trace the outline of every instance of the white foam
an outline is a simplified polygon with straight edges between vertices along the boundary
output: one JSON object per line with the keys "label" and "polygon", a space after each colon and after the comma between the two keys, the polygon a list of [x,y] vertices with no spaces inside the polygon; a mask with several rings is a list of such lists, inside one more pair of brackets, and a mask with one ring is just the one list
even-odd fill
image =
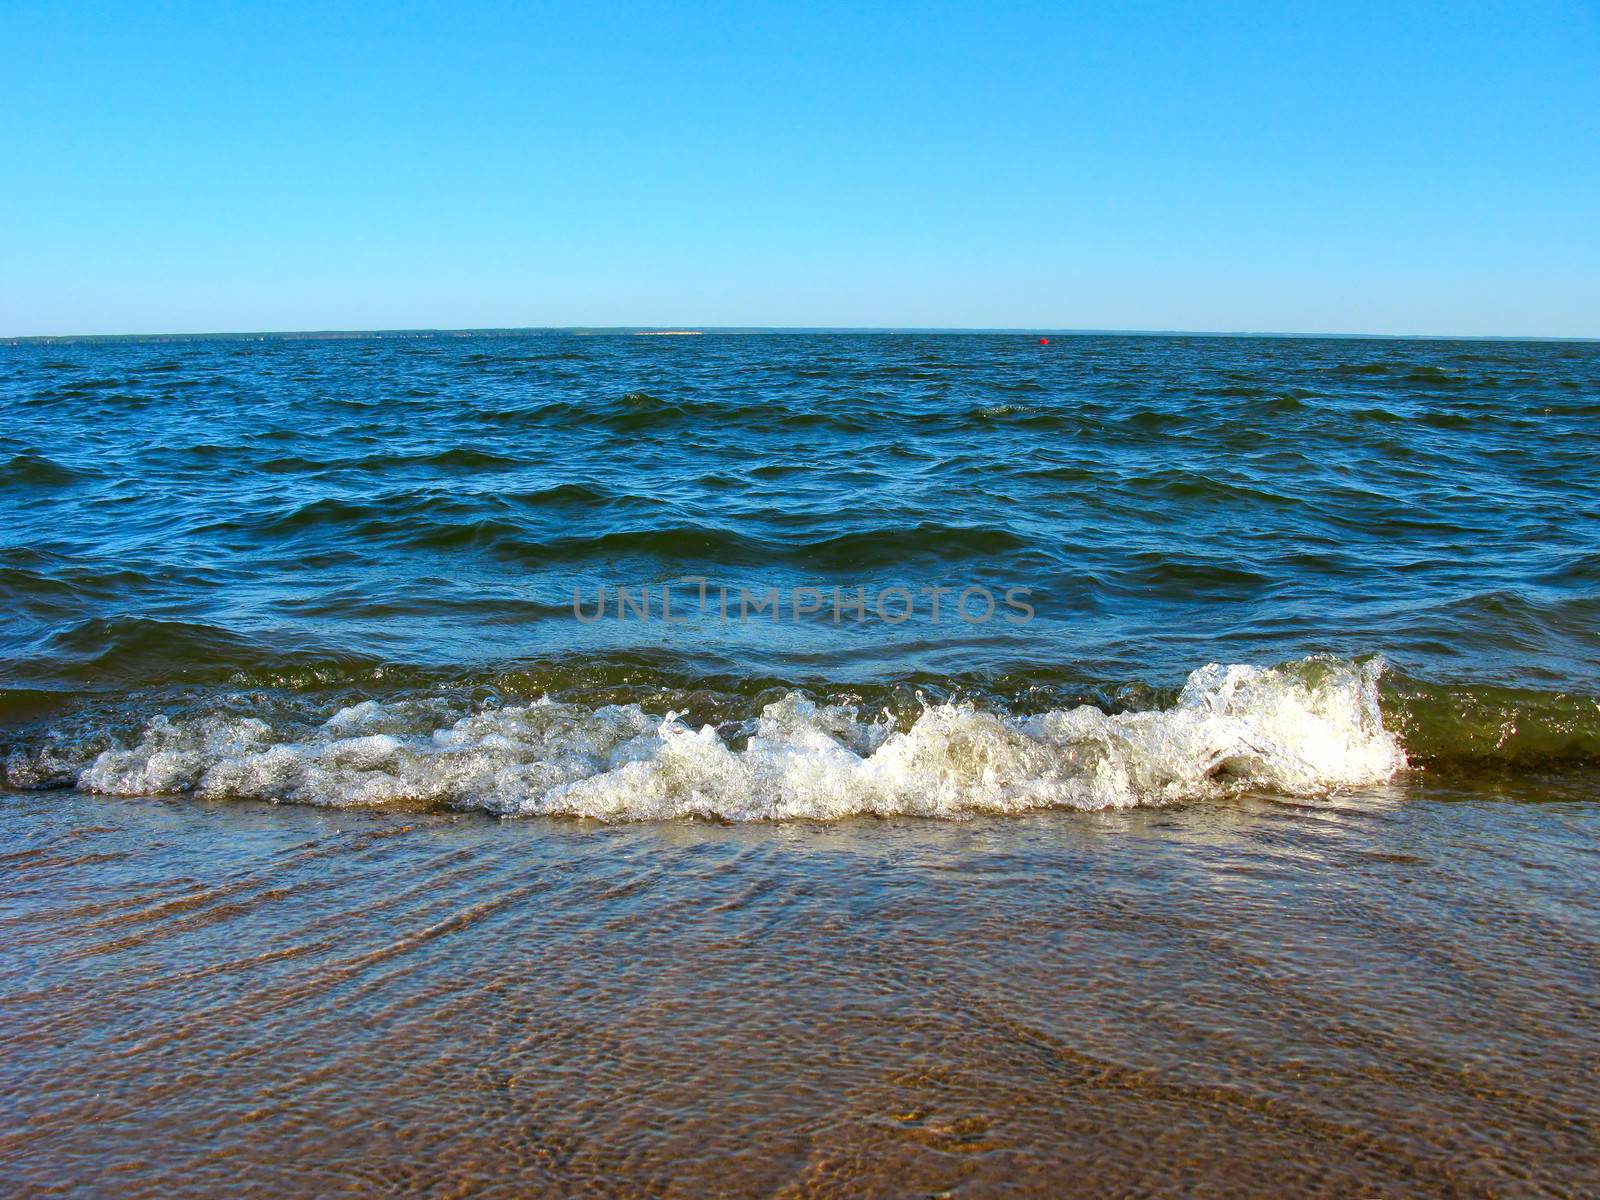
{"label": "white foam", "polygon": [[773,704],[730,741],[709,726],[693,729],[674,714],[651,716],[635,705],[594,708],[546,699],[529,705],[486,709],[442,729],[419,728],[426,706],[370,701],[342,710],[300,740],[278,740],[268,725],[253,719],[153,720],[135,746],[102,752],[77,778],[81,789],[111,794],[189,792],[208,797],[244,797],[337,806],[439,804],[509,815],[562,814],[621,821],[700,816],[736,820],[844,817],[857,814],[945,816],[1062,807],[1094,809],[1201,799],[1253,788],[1306,796],[1383,781],[1406,763],[1400,744],[1384,729],[1377,702],[1379,664],[1312,660],[1285,668],[1210,665],[1193,673],[1172,709],[1110,715],[1088,706],[1016,718],[958,703],[929,706],[905,730],[846,706],[819,705],[796,692]]}

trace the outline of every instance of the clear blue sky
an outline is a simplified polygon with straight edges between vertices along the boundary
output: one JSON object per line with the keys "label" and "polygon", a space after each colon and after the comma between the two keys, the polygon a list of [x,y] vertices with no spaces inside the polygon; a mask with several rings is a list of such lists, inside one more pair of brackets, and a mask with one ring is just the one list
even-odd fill
{"label": "clear blue sky", "polygon": [[1193,329],[1600,336],[1600,3],[1514,2],[1007,4],[190,4],[0,1],[0,334],[547,325],[773,325]]}

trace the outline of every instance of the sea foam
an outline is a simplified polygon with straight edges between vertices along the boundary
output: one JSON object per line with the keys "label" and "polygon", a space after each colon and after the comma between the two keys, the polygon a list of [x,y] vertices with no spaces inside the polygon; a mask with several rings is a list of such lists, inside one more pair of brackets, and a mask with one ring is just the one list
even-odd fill
{"label": "sea foam", "polygon": [[[1024,716],[987,711],[962,702],[929,705],[907,722],[790,693],[736,728],[691,727],[676,713],[650,714],[636,704],[595,707],[548,698],[524,705],[485,708],[445,727],[428,729],[429,706],[411,701],[364,701],[291,738],[260,719],[218,716],[151,720],[134,743],[101,751],[75,775],[81,790],[116,795],[187,793],[210,798],[249,798],[333,806],[444,806],[506,815],[570,815],[618,821],[700,817],[743,821],[794,818],[833,819],[862,814],[944,817],[1057,807],[1103,809],[1204,799],[1254,789],[1303,796],[1380,782],[1405,765],[1404,750],[1383,723],[1376,693],[1381,664],[1310,660],[1281,667],[1209,665],[1192,673],[1175,704],[1165,709],[1109,714],[1089,705]],[[13,785],[25,784],[30,761],[16,756],[6,765]]]}

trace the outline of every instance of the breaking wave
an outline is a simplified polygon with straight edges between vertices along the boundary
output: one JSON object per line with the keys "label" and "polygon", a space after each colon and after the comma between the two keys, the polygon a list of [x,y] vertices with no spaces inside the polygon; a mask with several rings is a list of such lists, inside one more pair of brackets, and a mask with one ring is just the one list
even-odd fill
{"label": "breaking wave", "polygon": [[1085,704],[1024,715],[985,709],[960,699],[927,704],[906,715],[818,701],[794,689],[745,719],[695,725],[679,711],[652,713],[638,703],[596,704],[546,696],[527,704],[485,705],[447,722],[429,698],[368,699],[339,709],[319,722],[300,724],[231,712],[155,716],[125,737],[51,738],[12,750],[5,763],[6,783],[17,788],[64,786],[120,797],[184,793],[204,798],[242,798],[335,806],[449,807],[511,816],[563,815],[621,821],[698,817],[723,820],[834,819],[861,814],[943,817],[1061,807],[1090,810],[1200,800],[1256,789],[1304,797],[1381,782],[1407,764],[1401,742],[1384,725],[1378,686],[1383,663],[1316,658],[1276,667],[1209,665],[1193,672],[1171,705],[1118,713]]}

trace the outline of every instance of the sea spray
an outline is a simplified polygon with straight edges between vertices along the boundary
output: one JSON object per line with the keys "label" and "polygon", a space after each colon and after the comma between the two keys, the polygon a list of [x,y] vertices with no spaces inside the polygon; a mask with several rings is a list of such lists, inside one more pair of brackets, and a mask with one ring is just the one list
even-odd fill
{"label": "sea spray", "polygon": [[[529,704],[486,706],[443,727],[426,727],[434,709],[423,702],[369,700],[342,708],[315,727],[285,734],[257,717],[223,714],[152,718],[129,743],[100,750],[70,778],[80,790],[111,795],[190,793],[205,798],[246,798],[335,806],[451,807],[507,815],[570,815],[616,821],[700,817],[730,820],[835,819],[862,814],[944,817],[1057,807],[1095,809],[1198,800],[1255,789],[1300,796],[1381,782],[1405,765],[1405,752],[1385,724],[1377,701],[1381,659],[1358,663],[1318,658],[1275,667],[1209,665],[1193,672],[1173,705],[1111,714],[1088,704],[1025,715],[985,709],[963,700],[928,703],[908,719],[815,700],[796,689],[762,707],[758,716],[720,728],[688,723],[679,712],[652,713],[637,703],[591,705],[547,696]],[[6,772],[13,787],[46,784],[71,756],[57,744],[12,754]]]}

